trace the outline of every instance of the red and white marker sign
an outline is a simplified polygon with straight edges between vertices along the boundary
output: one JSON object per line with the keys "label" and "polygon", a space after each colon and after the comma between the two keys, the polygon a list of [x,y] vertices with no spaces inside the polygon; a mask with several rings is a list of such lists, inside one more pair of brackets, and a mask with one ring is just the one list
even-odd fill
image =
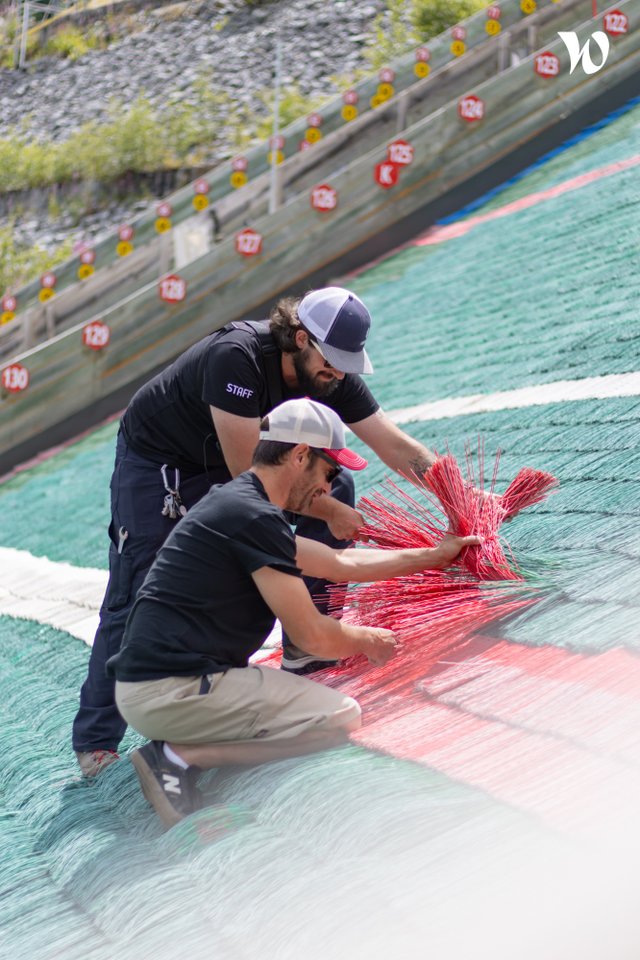
{"label": "red and white marker sign", "polygon": [[2,305],[2,312],[8,312],[15,313],[17,306],[17,300],[15,296],[11,295],[5,295],[2,300],[1,307]]}
{"label": "red and white marker sign", "polygon": [[406,166],[412,163],[414,156],[414,147],[408,142],[402,139],[398,139],[388,146],[388,160],[392,163],[401,166]]}
{"label": "red and white marker sign", "polygon": [[415,52],[415,58],[417,62],[426,62],[430,59],[431,55],[430,50],[425,47],[420,47]]}
{"label": "red and white marker sign", "polygon": [[621,11],[616,9],[605,14],[603,18],[603,23],[604,29],[609,35],[618,36],[623,35],[628,33],[629,23],[627,15]]}
{"label": "red and white marker sign", "polygon": [[313,188],[311,194],[311,206],[318,211],[330,211],[336,209],[338,202],[338,197],[337,192],[334,188],[327,184],[321,184]]}
{"label": "red and white marker sign", "polygon": [[398,181],[399,171],[397,165],[388,161],[377,164],[374,170],[374,177],[377,183],[383,188],[388,189],[396,185]]}
{"label": "red and white marker sign", "polygon": [[186,296],[186,283],[184,279],[177,275],[169,275],[161,279],[159,286],[159,294],[161,299],[166,302],[172,304],[182,302]]}
{"label": "red and white marker sign", "polygon": [[94,321],[85,325],[82,330],[82,340],[84,345],[94,350],[100,350],[107,346],[110,340],[110,330],[109,326],[101,321]]}
{"label": "red and white marker sign", "polygon": [[30,379],[28,370],[19,363],[15,363],[3,368],[1,376],[2,385],[5,390],[12,393],[16,393],[24,390],[28,387]]}
{"label": "red and white marker sign", "polygon": [[348,105],[356,105],[359,100],[359,94],[354,90],[347,90],[343,95],[343,102]]}
{"label": "red and white marker sign", "polygon": [[393,84],[395,77],[395,71],[388,67],[383,67],[379,72],[379,79],[381,83]]}
{"label": "red and white marker sign", "polygon": [[160,218],[171,218],[173,210],[172,209],[172,205],[168,202],[165,201],[160,203],[157,207],[157,216]]}
{"label": "red and white marker sign", "polygon": [[277,135],[270,137],[269,142],[269,146],[272,151],[278,151],[283,149],[285,145],[285,137],[281,135]]}
{"label": "red and white marker sign", "polygon": [[307,126],[314,128],[319,128],[322,124],[322,118],[321,114],[315,112],[308,115],[307,120]]}
{"label": "red and white marker sign", "polygon": [[93,265],[95,261],[96,257],[96,251],[92,248],[84,248],[80,253],[79,259],[82,264],[87,265]]}
{"label": "red and white marker sign", "polygon": [[209,182],[206,179],[202,178],[195,181],[194,186],[194,192],[199,195],[203,195],[208,193],[210,188]]}
{"label": "red and white marker sign", "polygon": [[130,242],[133,237],[134,233],[133,227],[129,225],[123,225],[118,229],[118,234],[120,241],[125,242]]}
{"label": "red and white marker sign", "polygon": [[299,151],[303,151],[308,149],[314,145],[308,141],[309,140],[304,139],[303,140],[299,142]]}
{"label": "red and white marker sign", "polygon": [[461,26],[456,26],[452,28],[451,34],[454,40],[460,41],[464,41],[466,37],[466,29]]}
{"label": "red and white marker sign", "polygon": [[248,167],[248,159],[244,156],[236,156],[232,161],[232,170],[235,172],[245,172]]}
{"label": "red and white marker sign", "polygon": [[472,94],[465,97],[461,98],[458,104],[458,112],[461,118],[469,122],[478,121],[484,117],[485,108],[484,101]]}
{"label": "red and white marker sign", "polygon": [[560,72],[560,63],[559,59],[555,54],[548,52],[544,52],[535,56],[534,63],[534,71],[540,76],[546,78],[550,78],[558,76]]}
{"label": "red and white marker sign", "polygon": [[250,228],[246,228],[239,232],[235,238],[235,246],[238,253],[246,257],[256,256],[262,252],[262,246],[263,238],[261,234]]}
{"label": "red and white marker sign", "polygon": [[52,272],[47,272],[41,276],[41,286],[46,289],[53,289],[57,283],[57,279],[56,275]]}
{"label": "red and white marker sign", "polygon": [[501,15],[501,8],[496,5],[490,5],[486,10],[486,15],[488,19],[500,20]]}

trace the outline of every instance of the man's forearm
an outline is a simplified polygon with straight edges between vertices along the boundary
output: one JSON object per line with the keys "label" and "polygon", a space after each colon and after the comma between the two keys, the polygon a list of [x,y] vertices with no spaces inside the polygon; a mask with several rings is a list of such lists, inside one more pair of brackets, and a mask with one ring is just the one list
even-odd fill
{"label": "man's forearm", "polygon": [[432,466],[435,461],[435,455],[425,447],[414,452],[409,458],[407,462],[409,470],[402,470],[401,472],[408,476],[409,479],[416,477],[422,478],[425,472]]}
{"label": "man's forearm", "polygon": [[370,447],[389,468],[417,482],[435,460],[435,454],[420,442],[406,433],[380,409],[364,420],[351,424],[351,428],[363,443]]}
{"label": "man's forearm", "polygon": [[389,445],[379,450],[379,455],[388,467],[414,481],[421,477],[435,462],[436,456],[428,447],[396,428]]}
{"label": "man's forearm", "polygon": [[422,478],[424,474],[433,464],[436,458],[434,453],[427,447],[411,438],[405,436],[405,441],[397,452],[394,464],[388,464],[412,481]]}
{"label": "man's forearm", "polygon": [[306,652],[323,659],[334,660],[359,654],[364,654],[374,663],[384,664],[393,654],[395,645],[390,631],[384,629],[355,625],[327,616],[319,615],[314,631],[305,630],[295,642]]}
{"label": "man's forearm", "polygon": [[446,534],[436,547],[393,550],[370,548],[348,548],[336,550],[303,537],[296,537],[298,565],[305,575],[335,581],[372,582],[415,573],[429,569],[442,569],[450,565],[464,548],[481,544],[477,536],[462,537]]}
{"label": "man's forearm", "polygon": [[329,522],[340,508],[340,502],[329,496],[320,496],[315,498],[306,510],[301,511],[301,515],[307,516]]}
{"label": "man's forearm", "polygon": [[388,550],[361,548],[349,548],[339,552],[340,578],[355,582],[371,582],[409,575],[427,569],[436,569],[442,565],[442,556],[439,548],[421,548],[397,550]]}
{"label": "man's forearm", "polygon": [[324,521],[328,526],[334,538],[338,541],[353,541],[364,521],[362,515],[352,507],[330,496],[325,495],[316,498],[305,512],[304,516],[309,516]]}

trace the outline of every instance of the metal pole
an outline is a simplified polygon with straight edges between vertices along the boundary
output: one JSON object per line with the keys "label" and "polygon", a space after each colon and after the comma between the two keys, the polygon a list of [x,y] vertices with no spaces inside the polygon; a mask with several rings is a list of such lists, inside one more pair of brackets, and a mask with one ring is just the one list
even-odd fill
{"label": "metal pole", "polygon": [[281,73],[281,47],[279,31],[276,27],[275,40],[275,66],[274,89],[273,124],[271,155],[269,213],[273,213],[279,206],[279,198],[277,162],[277,138],[279,134],[279,120]]}
{"label": "metal pole", "polygon": [[22,27],[21,23],[22,17],[21,3],[20,0],[15,0],[14,6],[15,8],[15,13],[16,27],[13,44],[13,68],[17,69],[19,64],[21,39],[22,33]]}
{"label": "metal pole", "polygon": [[27,37],[29,17],[29,4],[28,0],[23,0],[23,11],[22,26],[19,61],[18,65],[20,69],[24,69],[26,60]]}

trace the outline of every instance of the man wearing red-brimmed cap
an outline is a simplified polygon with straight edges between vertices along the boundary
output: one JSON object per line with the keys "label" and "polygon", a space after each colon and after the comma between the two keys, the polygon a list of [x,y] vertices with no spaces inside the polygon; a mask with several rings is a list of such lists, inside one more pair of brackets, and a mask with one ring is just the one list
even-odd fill
{"label": "man wearing red-brimmed cap", "polygon": [[124,719],[151,741],[131,755],[144,792],[166,825],[174,824],[201,804],[194,778],[204,769],[267,762],[338,745],[361,723],[357,701],[310,679],[248,662],[262,645],[278,617],[295,644],[325,661],[364,653],[374,664],[385,664],[394,654],[395,640],[390,630],[351,625],[318,612],[300,576],[304,574],[339,582],[353,580],[373,581],[448,565],[464,547],[478,543],[478,538],[445,536],[437,548],[398,550],[352,549],[335,550],[306,538],[294,537],[284,511],[303,513],[327,496],[341,469],[362,470],[368,462],[345,445],[344,428],[336,413],[320,403],[302,398],[281,403],[263,421],[251,469],[207,494],[172,531],[160,551],[139,592],[129,618],[121,651],[109,661],[108,670],[116,680],[116,702]]}
{"label": "man wearing red-brimmed cap", "polygon": [[[326,287],[298,299],[283,299],[275,306],[268,321],[231,323],[198,342],[136,393],[121,419],[111,491],[109,581],[73,728],[73,746],[83,773],[92,777],[115,759],[126,725],[115,705],[113,682],[105,674],[105,662],[118,651],[129,611],[157,552],[177,522],[215,484],[226,483],[250,467],[259,435],[261,418],[284,400],[307,396],[324,403],[392,469],[409,476],[424,473],[433,458],[429,450],[401,430],[384,414],[360,375],[373,372],[364,345],[372,322],[366,306],[354,293],[339,287]],[[354,484],[347,471],[335,479],[329,496],[316,500],[297,517],[297,534],[335,548],[350,544],[363,520],[355,508]],[[327,666],[326,661],[292,645],[285,632],[283,668],[302,674]],[[327,578],[308,576],[304,581],[321,610],[327,609]]]}

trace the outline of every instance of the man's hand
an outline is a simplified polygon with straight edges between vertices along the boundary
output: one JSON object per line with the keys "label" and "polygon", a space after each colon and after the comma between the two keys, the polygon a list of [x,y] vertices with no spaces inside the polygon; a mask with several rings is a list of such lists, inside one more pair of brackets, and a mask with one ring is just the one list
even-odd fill
{"label": "man's hand", "polygon": [[481,544],[481,539],[476,536],[459,537],[449,533],[446,533],[443,539],[434,550],[434,560],[433,569],[443,569],[450,565],[464,548],[471,546],[476,546]]}
{"label": "man's hand", "polygon": [[363,627],[362,629],[366,634],[364,638],[363,651],[367,656],[369,661],[376,666],[384,666],[395,655],[396,649],[396,643],[395,636],[392,631],[384,628]]}
{"label": "man's hand", "polygon": [[[296,645],[321,659],[338,659],[364,653],[372,664],[381,666],[387,663],[395,653],[395,637],[391,630],[383,628],[359,626],[321,614],[313,604],[310,595],[301,578],[294,577],[269,567],[263,567],[252,573],[252,577],[266,603],[281,622],[284,630]],[[330,553],[335,553],[321,544],[313,544]]]}
{"label": "man's hand", "polygon": [[363,526],[364,520],[360,513],[348,505],[329,496],[321,496],[314,500],[308,515],[316,517],[325,521],[334,537],[339,540],[350,541],[356,538],[359,528]]}
{"label": "man's hand", "polygon": [[329,529],[334,537],[339,540],[354,540],[364,523],[364,519],[358,511],[348,505],[344,504],[339,501],[334,501],[340,508],[332,518],[328,522]]}

